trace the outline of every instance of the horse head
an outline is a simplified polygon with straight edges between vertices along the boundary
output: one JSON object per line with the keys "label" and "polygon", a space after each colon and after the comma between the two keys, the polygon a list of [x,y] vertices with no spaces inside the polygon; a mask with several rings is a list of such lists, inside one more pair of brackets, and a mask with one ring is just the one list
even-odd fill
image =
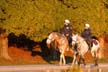
{"label": "horse head", "polygon": [[73,34],[72,37],[72,45],[76,44],[77,42],[78,34]]}
{"label": "horse head", "polygon": [[50,33],[46,41],[48,47],[50,47],[50,44],[56,39],[56,35],[55,32],[51,32],[53,33]]}

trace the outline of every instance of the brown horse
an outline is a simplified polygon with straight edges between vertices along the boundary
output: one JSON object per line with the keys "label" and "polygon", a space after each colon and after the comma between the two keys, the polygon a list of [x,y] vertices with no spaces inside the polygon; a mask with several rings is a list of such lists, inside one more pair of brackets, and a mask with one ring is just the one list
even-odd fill
{"label": "brown horse", "polygon": [[[64,54],[67,49],[68,51],[69,46],[67,38],[63,35],[57,32],[53,32],[51,33],[50,33],[48,37],[46,42],[48,46],[49,45],[51,44],[51,43],[55,41],[57,45],[57,47],[60,53],[60,62],[59,63],[60,65],[64,64],[65,66],[66,62]],[[62,62],[63,60],[63,64]]]}

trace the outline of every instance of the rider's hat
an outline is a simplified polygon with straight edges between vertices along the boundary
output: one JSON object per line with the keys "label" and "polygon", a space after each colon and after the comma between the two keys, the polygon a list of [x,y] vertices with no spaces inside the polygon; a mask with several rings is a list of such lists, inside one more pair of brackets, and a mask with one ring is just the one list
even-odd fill
{"label": "rider's hat", "polygon": [[69,24],[71,22],[67,19],[65,19],[64,22]]}
{"label": "rider's hat", "polygon": [[84,26],[89,28],[90,26],[90,24],[84,24],[86,25]]}

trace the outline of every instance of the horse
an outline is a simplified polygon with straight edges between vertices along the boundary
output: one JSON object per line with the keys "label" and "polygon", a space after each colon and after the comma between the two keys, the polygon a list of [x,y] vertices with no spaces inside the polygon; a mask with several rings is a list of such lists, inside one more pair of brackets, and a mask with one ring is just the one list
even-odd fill
{"label": "horse", "polygon": [[[74,55],[72,65],[75,65],[73,64],[77,61],[77,57],[79,54],[79,60],[78,65],[80,65],[82,60],[83,63],[85,67],[85,65],[86,65],[84,56],[88,51],[89,47],[87,43],[84,38],[77,34],[73,34],[72,37],[72,41],[73,39],[72,44],[73,45],[77,44],[75,45],[77,45],[77,49],[75,50],[74,51]],[[98,62],[97,61],[99,57],[100,59],[99,52],[100,48],[100,44],[98,40],[94,39],[93,38],[93,42],[90,53],[91,53],[94,59],[94,66],[98,66]]]}
{"label": "horse", "polygon": [[69,44],[67,38],[62,34],[58,32],[51,32],[48,37],[46,41],[46,42],[48,46],[53,42],[55,41],[56,43],[56,45],[60,53],[60,59],[59,64],[61,65],[65,65],[66,63],[65,56],[64,55],[65,51],[67,51],[69,47]]}

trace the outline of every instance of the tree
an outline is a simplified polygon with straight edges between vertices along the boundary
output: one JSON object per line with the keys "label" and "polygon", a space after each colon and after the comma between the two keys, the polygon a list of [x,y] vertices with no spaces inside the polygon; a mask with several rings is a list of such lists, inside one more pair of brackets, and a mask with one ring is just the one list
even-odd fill
{"label": "tree", "polygon": [[10,56],[9,57],[8,48],[8,40],[6,32],[4,29],[0,28],[0,53],[1,57],[5,58],[7,60],[12,60]]}

